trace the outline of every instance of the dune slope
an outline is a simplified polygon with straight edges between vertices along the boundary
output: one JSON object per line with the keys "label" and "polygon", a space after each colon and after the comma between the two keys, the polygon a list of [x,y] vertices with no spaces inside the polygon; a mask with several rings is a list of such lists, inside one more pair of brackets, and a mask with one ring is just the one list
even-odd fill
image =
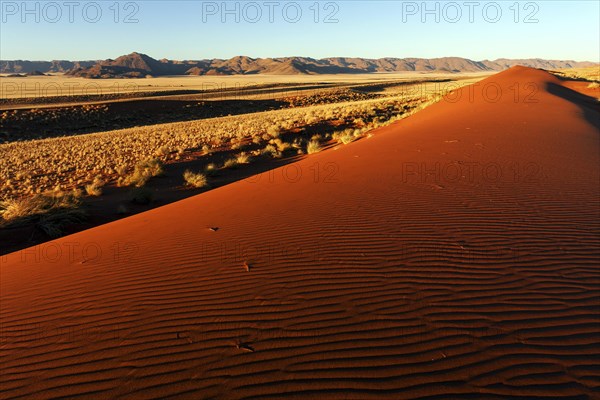
{"label": "dune slope", "polygon": [[0,258],[1,296],[0,398],[83,398],[304,399],[597,398],[600,384],[599,245],[600,236],[598,111],[595,105],[544,71],[515,67],[451,94],[446,99],[365,139],[311,156],[294,164],[170,205]]}

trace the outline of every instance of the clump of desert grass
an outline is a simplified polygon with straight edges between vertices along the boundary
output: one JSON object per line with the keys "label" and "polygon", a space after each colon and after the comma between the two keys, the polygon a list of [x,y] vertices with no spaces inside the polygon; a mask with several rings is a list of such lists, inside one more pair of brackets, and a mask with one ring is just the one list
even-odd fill
{"label": "clump of desert grass", "polygon": [[163,175],[164,173],[163,164],[160,160],[156,159],[151,159],[140,162],[136,165],[132,174],[125,179],[125,185],[129,186],[142,187],[148,182],[150,178]]}
{"label": "clump of desert grass", "polygon": [[347,129],[345,130],[340,132],[336,132],[332,134],[332,138],[340,143],[345,144],[351,143],[359,137],[361,136],[362,131],[359,129]]}
{"label": "clump of desert grass", "polygon": [[312,154],[320,152],[322,149],[321,145],[318,140],[312,140],[308,142],[307,146],[306,151],[308,154]]}
{"label": "clump of desert grass", "polygon": [[81,222],[85,220],[86,216],[85,212],[80,208],[81,204],[81,192],[76,190],[69,192],[55,191],[42,194],[38,194],[32,197],[26,197],[15,199],[8,199],[0,202],[0,227],[9,227],[20,226],[32,222],[49,236],[53,238],[61,236],[65,226]]}
{"label": "clump of desert grass", "polygon": [[594,89],[599,88],[600,86],[600,82],[594,82],[590,83],[587,87],[587,88]]}
{"label": "clump of desert grass", "polygon": [[223,169],[236,169],[241,165],[250,163],[251,159],[250,155],[245,153],[240,153],[238,155],[228,159],[223,163]]}
{"label": "clump of desert grass", "polygon": [[183,177],[187,185],[191,186],[195,188],[201,188],[207,186],[208,182],[207,177],[205,174],[199,173],[195,173],[190,170],[186,170],[183,175]]}
{"label": "clump of desert grass", "polygon": [[246,164],[250,163],[251,159],[251,158],[248,154],[244,153],[241,153],[236,157],[235,161],[236,159],[237,164]]}
{"label": "clump of desert grass", "polygon": [[106,184],[100,176],[96,176],[91,184],[85,186],[85,192],[90,196],[98,196],[102,195],[102,187]]}
{"label": "clump of desert grass", "polygon": [[229,158],[231,159],[227,159],[223,164],[223,168],[226,169],[234,169],[238,168],[239,164],[237,160],[237,158]]}
{"label": "clump of desert grass", "polygon": [[281,138],[277,138],[270,140],[270,144],[276,147],[277,151],[283,154],[284,153],[289,150],[293,148],[293,145],[280,139]]}
{"label": "clump of desert grass", "polygon": [[261,151],[262,154],[271,156],[271,157],[276,158],[280,158],[284,155],[282,153],[278,151],[276,146],[272,144],[267,144]]}

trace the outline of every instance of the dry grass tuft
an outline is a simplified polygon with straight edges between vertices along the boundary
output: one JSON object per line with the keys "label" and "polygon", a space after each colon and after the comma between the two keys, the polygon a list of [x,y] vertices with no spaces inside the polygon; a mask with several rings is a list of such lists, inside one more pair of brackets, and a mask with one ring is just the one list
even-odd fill
{"label": "dry grass tuft", "polygon": [[54,238],[62,235],[64,226],[75,223],[82,222],[85,218],[85,212],[79,208],[81,204],[80,199],[80,193],[76,192],[64,192],[57,191],[18,199],[11,199],[0,202],[0,227],[20,226],[24,224],[32,222],[49,236]]}
{"label": "dry grass tuft", "polygon": [[[346,129],[346,130],[338,132],[332,134],[333,139],[340,143],[346,144],[350,143],[355,140],[362,135],[362,129]],[[380,126],[380,123],[376,122],[372,124],[374,128]]]}
{"label": "dry grass tuft", "polygon": [[133,174],[126,178],[125,182],[127,186],[132,185],[138,187],[144,186],[148,181],[151,177],[161,176],[164,172],[163,168],[163,164],[160,160],[156,159],[151,159],[149,160],[143,161],[137,164],[135,167]]}
{"label": "dry grass tuft", "polygon": [[322,148],[319,142],[315,140],[311,140],[307,145],[307,147],[306,151],[308,154],[312,154],[320,152],[322,149]]}
{"label": "dry grass tuft", "polygon": [[237,160],[237,158],[230,158],[225,161],[223,165],[223,168],[228,169],[234,169],[238,168],[239,164]]}
{"label": "dry grass tuft", "polygon": [[206,175],[205,175],[201,173],[195,173],[189,170],[186,170],[183,175],[183,177],[185,181],[188,185],[193,187],[195,188],[199,188],[207,186],[208,183]]}
{"label": "dry grass tuft", "polygon": [[91,184],[85,186],[85,190],[88,195],[91,196],[98,196],[102,195],[102,187],[106,184],[100,176],[97,176]]}
{"label": "dry grass tuft", "polygon": [[251,159],[251,158],[248,154],[242,153],[236,157],[236,160],[237,164],[246,164],[250,163]]}
{"label": "dry grass tuft", "polygon": [[268,144],[265,148],[261,150],[261,154],[269,155],[274,158],[280,158],[282,157],[282,153],[278,151],[276,146],[272,144]]}

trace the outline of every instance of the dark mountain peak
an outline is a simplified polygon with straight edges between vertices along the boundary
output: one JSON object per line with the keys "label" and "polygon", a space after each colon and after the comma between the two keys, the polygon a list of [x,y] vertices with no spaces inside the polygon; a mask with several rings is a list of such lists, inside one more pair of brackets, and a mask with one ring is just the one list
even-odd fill
{"label": "dark mountain peak", "polygon": [[145,54],[134,52],[133,53],[126,55],[121,56],[105,65],[124,67],[135,69],[144,70],[152,72],[153,68],[159,65],[160,63],[159,61]]}

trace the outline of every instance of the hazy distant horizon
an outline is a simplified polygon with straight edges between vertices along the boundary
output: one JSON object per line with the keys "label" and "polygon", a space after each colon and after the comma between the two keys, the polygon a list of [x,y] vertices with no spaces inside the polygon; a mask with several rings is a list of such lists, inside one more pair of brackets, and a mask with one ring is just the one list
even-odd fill
{"label": "hazy distant horizon", "polygon": [[61,61],[100,61],[110,59],[115,59],[122,56],[134,53],[144,54],[156,60],[166,59],[172,61],[196,61],[222,59],[226,60],[237,57],[248,57],[254,59],[272,59],[295,58],[328,59],[340,58],[351,59],[356,58],[373,60],[380,59],[423,59],[427,60],[449,58],[458,58],[465,59],[477,62],[494,61],[503,59],[512,60],[524,59],[533,60],[537,59],[551,61],[566,61],[600,63],[600,61],[588,60],[533,57],[521,57],[517,58],[505,57],[499,57],[491,59],[478,59],[457,55],[452,55],[436,57],[391,56],[387,56],[375,58],[360,56],[337,56],[315,57],[304,55],[294,55],[274,56],[260,57],[242,54],[226,58],[214,57],[189,58],[183,59],[160,56],[155,55],[133,50],[126,53],[111,56],[103,58],[75,59],[54,58],[48,59],[16,58],[0,58],[0,61],[25,61],[38,62]]}

